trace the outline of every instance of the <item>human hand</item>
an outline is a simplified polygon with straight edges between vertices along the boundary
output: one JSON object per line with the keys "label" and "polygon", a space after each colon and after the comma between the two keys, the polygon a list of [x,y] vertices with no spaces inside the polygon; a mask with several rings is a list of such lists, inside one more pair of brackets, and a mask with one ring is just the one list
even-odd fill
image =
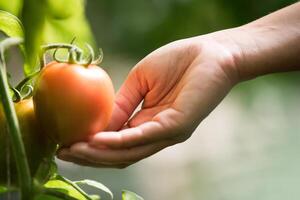
{"label": "human hand", "polygon": [[[189,138],[198,125],[214,108],[237,82],[270,73],[300,69],[299,44],[300,40],[299,33],[299,28],[300,17],[299,13],[300,3],[292,5],[244,26],[193,38],[176,41],[160,48],[148,55],[132,69],[123,85],[117,94],[112,119],[107,131],[95,134],[88,142],[75,144],[69,148],[60,150],[58,154],[59,158],[83,165],[99,167],[113,167],[122,168],[149,156],[167,147],[184,141]],[[143,100],[141,109],[132,116],[133,112]]]}
{"label": "human hand", "polygon": [[[57,156],[61,159],[84,165],[99,167],[115,167],[120,168],[125,167],[157,152],[167,147],[184,141],[189,138],[198,125],[214,108],[224,97],[236,82],[236,77],[234,57],[228,48],[216,40],[214,36],[207,36],[197,37],[174,42],[160,48],[150,54],[137,64],[132,70],[117,94],[112,119],[107,131],[95,134],[87,143],[77,143],[67,149],[61,149]],[[132,116],[134,111],[143,100],[142,106],[139,111]],[[226,34],[218,33],[217,36],[225,40]]]}

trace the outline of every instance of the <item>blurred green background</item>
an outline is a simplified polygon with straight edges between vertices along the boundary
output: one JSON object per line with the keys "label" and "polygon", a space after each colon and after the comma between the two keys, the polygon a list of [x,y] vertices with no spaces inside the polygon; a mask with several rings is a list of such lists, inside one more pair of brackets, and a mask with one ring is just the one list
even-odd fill
{"label": "blurred green background", "polygon": [[[124,188],[137,192],[147,200],[193,200],[197,199],[214,200],[280,200],[284,199],[293,200],[300,200],[300,155],[300,116],[300,108],[299,104],[300,94],[300,72],[264,76],[238,85],[198,128],[190,139],[184,143],[169,148],[124,170],[106,169],[94,169],[58,161],[61,173],[72,180],[88,178],[100,181],[108,186],[117,194]],[[152,51],[165,44],[174,40],[198,35],[242,25],[297,1],[289,0],[268,0],[254,1],[226,0],[131,0],[123,1],[101,0],[47,0],[48,6],[45,11],[47,20],[44,32],[43,42],[69,42],[75,35],[78,43],[90,42],[96,47],[101,47],[104,51],[104,67],[111,76],[117,90],[124,80],[128,72],[139,60]],[[0,0],[0,9],[4,9],[21,17],[21,5],[23,1],[11,0]]]}
{"label": "blurred green background", "polygon": [[245,1],[233,0],[230,1],[226,0],[157,0],[139,0],[115,1],[103,0],[93,1],[91,0],[87,2],[87,14],[99,46],[102,46],[107,51],[118,54],[127,54],[134,58],[140,59],[151,51],[165,44],[174,40],[203,34],[244,24],[285,6],[290,4],[296,1],[288,0],[265,0],[258,2],[254,0]]}

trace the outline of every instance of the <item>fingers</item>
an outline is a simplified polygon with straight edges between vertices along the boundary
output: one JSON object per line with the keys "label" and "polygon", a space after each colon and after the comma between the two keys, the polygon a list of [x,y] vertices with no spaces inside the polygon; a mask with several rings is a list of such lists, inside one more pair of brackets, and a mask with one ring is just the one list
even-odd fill
{"label": "fingers", "polygon": [[69,162],[71,162],[78,165],[86,167],[99,168],[110,168],[123,169],[131,165],[129,164],[104,164],[93,162],[88,161],[82,158],[77,157],[79,156],[68,155],[65,159],[65,157],[60,158],[59,156],[59,159]]}
{"label": "fingers", "polygon": [[161,128],[159,123],[155,122],[147,122],[137,127],[125,129],[118,132],[102,132],[97,134],[89,140],[90,145],[96,147],[101,146],[105,146],[109,148],[127,148],[152,142],[161,138],[163,133],[162,134],[163,129]]}
{"label": "fingers", "polygon": [[110,164],[106,163],[106,164],[103,163],[91,162],[84,158],[79,157],[81,156],[76,156],[72,155],[72,153],[67,149],[63,149],[62,151],[61,149],[57,156],[60,159],[65,161],[70,162],[83,166],[85,166],[97,168],[116,168],[120,169],[130,166],[127,164]]}
{"label": "fingers", "polygon": [[164,130],[158,122],[152,122],[154,121],[150,122],[147,122],[137,127],[132,128],[124,129],[118,132],[102,132],[97,134],[90,139],[89,143],[91,146],[98,147],[105,146],[109,148],[119,149],[122,148],[127,148],[136,146],[150,143],[159,140],[163,139],[167,137],[167,134],[164,134]]}
{"label": "fingers", "polygon": [[80,156],[75,156],[70,153],[69,151],[64,149],[64,150],[61,151],[61,153],[59,153],[58,158],[65,161],[70,162],[83,166],[99,168],[123,168],[127,166],[128,165],[113,165],[103,164],[99,163],[91,162],[83,158],[78,157]]}
{"label": "fingers", "polygon": [[149,144],[157,141],[175,137],[177,134],[181,134],[182,128],[180,123],[183,123],[182,114],[177,111],[173,109],[169,108],[169,109],[163,111],[157,115],[152,118],[152,121],[145,122],[136,127],[125,129],[123,129],[118,132],[101,132],[96,134],[90,138],[89,143],[92,146],[97,147],[101,147],[105,146],[109,148],[129,148],[146,144]]}
{"label": "fingers", "polygon": [[128,149],[117,150],[107,149],[98,149],[90,146],[86,143],[77,143],[67,150],[66,149],[62,150],[58,153],[58,158],[68,161],[76,163],[81,165],[85,165],[97,167],[106,167],[123,168],[132,164],[157,152],[175,143],[174,142],[166,140],[151,144],[132,148]]}
{"label": "fingers", "polygon": [[129,74],[125,82],[124,83],[121,87],[116,96],[114,107],[112,115],[111,122],[108,127],[107,130],[114,131],[119,130],[128,120],[136,108],[143,99],[147,92],[147,88],[143,86],[146,84],[141,83],[142,78],[138,76],[140,76],[140,74],[138,74],[136,68],[129,73]]}

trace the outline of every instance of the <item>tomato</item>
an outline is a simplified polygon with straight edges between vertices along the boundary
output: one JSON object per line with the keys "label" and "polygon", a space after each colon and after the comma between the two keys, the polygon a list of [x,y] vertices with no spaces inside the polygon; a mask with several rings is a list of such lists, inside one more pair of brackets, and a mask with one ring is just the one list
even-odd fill
{"label": "tomato", "polygon": [[50,137],[63,146],[69,146],[74,143],[88,140],[88,137],[106,128],[109,122],[112,112],[114,97],[114,89],[111,79],[105,71],[96,65],[90,65],[86,67],[78,64],[59,63],[54,61],[45,66],[42,70],[36,82],[33,98],[38,119]]}
{"label": "tomato", "polygon": [[[53,151],[55,150],[55,144],[48,139],[45,135],[38,123],[35,116],[33,103],[32,99],[26,99],[28,100],[23,100],[15,104],[15,108],[19,122],[23,140],[26,152],[28,159],[30,170],[32,175],[34,175],[39,166],[43,159],[53,155]],[[10,166],[10,180],[13,185],[17,182],[17,172],[12,150],[8,148],[8,134],[6,124],[6,122],[1,104],[0,107],[0,165],[0,184],[7,184],[7,172],[8,174],[7,165],[7,155],[9,151],[10,158],[9,160]]]}

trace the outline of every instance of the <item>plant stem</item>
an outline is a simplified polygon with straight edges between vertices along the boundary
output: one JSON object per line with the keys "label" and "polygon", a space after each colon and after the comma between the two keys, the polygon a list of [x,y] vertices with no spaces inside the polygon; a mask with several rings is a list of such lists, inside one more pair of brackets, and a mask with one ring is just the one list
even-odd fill
{"label": "plant stem", "polygon": [[21,196],[23,200],[30,200],[31,198],[32,181],[31,177],[28,163],[24,146],[22,139],[18,119],[14,107],[14,105],[9,93],[9,86],[6,73],[6,68],[4,56],[4,51],[7,47],[18,44],[22,41],[13,38],[9,38],[11,39],[7,39],[0,44],[0,93],[1,101],[3,105],[3,108],[8,126],[9,134],[14,157],[16,162],[19,182],[21,189]]}

